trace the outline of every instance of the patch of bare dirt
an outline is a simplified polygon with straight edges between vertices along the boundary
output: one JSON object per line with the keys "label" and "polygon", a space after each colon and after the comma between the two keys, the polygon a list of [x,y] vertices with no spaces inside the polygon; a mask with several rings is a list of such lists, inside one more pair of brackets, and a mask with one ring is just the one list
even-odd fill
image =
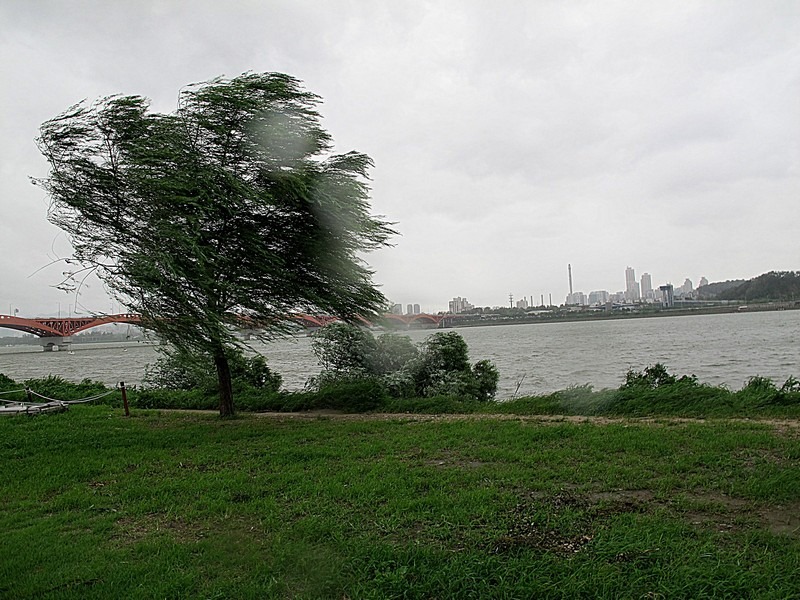
{"label": "patch of bare dirt", "polygon": [[135,543],[151,535],[166,532],[180,542],[185,543],[196,543],[208,536],[208,530],[194,523],[190,523],[179,517],[172,517],[162,514],[148,514],[138,517],[124,517],[116,521],[117,530],[112,537],[127,543]]}
{"label": "patch of bare dirt", "polygon": [[468,459],[455,452],[450,451],[446,451],[441,453],[434,459],[427,460],[425,464],[432,466],[444,468],[476,469],[494,464],[486,461],[475,460],[473,459]]}
{"label": "patch of bare dirt", "polygon": [[[800,502],[795,503],[760,506],[751,501],[716,493],[696,493],[682,494],[681,499],[668,497],[657,497],[651,490],[614,490],[581,494],[563,489],[558,493],[528,492],[512,512],[509,534],[503,538],[500,546],[506,549],[513,545],[534,546],[545,549],[559,550],[558,536],[544,535],[531,524],[525,525],[525,514],[534,515],[537,508],[545,508],[549,514],[559,516],[566,508],[581,513],[577,520],[581,532],[568,538],[572,541],[584,539],[584,544],[591,540],[594,531],[603,521],[620,514],[631,513],[651,513],[657,510],[665,510],[699,527],[712,528],[721,533],[730,533],[752,527],[762,528],[774,534],[800,538]],[[688,503],[691,507],[683,509],[679,505]]]}
{"label": "patch of bare dirt", "polygon": [[757,514],[762,521],[772,533],[786,535],[793,537],[800,537],[800,503],[792,505],[782,505],[774,506],[757,510]]}

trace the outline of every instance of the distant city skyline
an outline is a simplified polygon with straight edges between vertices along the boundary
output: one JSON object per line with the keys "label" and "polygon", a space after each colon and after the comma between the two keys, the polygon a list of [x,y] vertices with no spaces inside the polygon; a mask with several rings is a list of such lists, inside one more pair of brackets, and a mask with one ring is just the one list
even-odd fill
{"label": "distant city skyline", "polygon": [[[575,287],[574,280],[568,282],[573,288],[572,294],[567,294],[563,301],[553,303],[557,306],[563,304],[589,305],[602,304],[609,301],[622,302],[661,302],[661,293],[653,288],[652,275],[648,272],[642,273],[640,281],[636,281],[635,268],[629,266],[623,271],[624,287],[616,292],[611,289],[592,290],[589,294]],[[455,296],[449,301],[446,309],[440,306],[421,311],[430,313],[447,312],[457,314],[473,308],[509,308],[509,303],[493,303],[487,304],[473,303],[468,300],[470,294],[463,296]],[[524,309],[549,305],[551,293],[527,294],[517,295],[512,292],[504,296],[517,298],[514,307]],[[661,282],[657,285],[671,285],[684,296],[696,290],[691,279],[687,277],[682,285],[677,287],[669,281]],[[697,287],[708,284],[708,278],[701,276]],[[568,264],[567,279],[572,279],[572,264]],[[393,312],[402,308],[402,304],[394,304]]]}

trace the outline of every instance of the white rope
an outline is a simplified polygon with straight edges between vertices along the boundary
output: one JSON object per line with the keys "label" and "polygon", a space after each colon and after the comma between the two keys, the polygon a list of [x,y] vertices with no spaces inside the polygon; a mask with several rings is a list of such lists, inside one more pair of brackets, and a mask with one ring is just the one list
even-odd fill
{"label": "white rope", "polygon": [[68,404],[74,404],[90,402],[104,397],[110,395],[118,390],[110,390],[110,391],[91,397],[86,398],[78,400],[63,401],[63,403]]}
{"label": "white rope", "polygon": [[29,390],[31,394],[31,395],[36,396],[50,402],[60,402],[59,400],[42,395],[33,390]]}
{"label": "white rope", "polygon": [[23,392],[24,390],[24,388],[20,388],[19,390],[12,390],[0,392],[0,395],[13,394],[11,393]]}
{"label": "white rope", "polygon": [[50,402],[58,402],[68,404],[73,404],[89,402],[106,396],[110,394],[115,392],[117,390],[111,390],[107,392],[103,393],[77,400],[64,401],[48,397],[41,394],[33,390],[30,390],[31,394]]}

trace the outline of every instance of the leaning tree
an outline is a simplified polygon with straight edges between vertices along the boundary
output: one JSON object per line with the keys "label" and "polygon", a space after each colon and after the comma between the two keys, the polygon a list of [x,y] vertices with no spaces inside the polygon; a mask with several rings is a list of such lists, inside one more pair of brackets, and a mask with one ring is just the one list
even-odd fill
{"label": "leaning tree", "polygon": [[265,328],[269,336],[284,332],[292,315],[300,311],[323,311],[350,320],[373,315],[386,301],[372,282],[372,272],[360,257],[363,252],[386,245],[393,232],[387,222],[369,214],[367,171],[373,162],[362,153],[333,154],[331,136],[322,128],[316,107],[321,100],[290,75],[247,73],[232,79],[217,79],[184,88],[174,114],[151,113],[148,100],[139,96],[111,96],[92,103],[82,102],[42,125],[37,144],[52,167],[47,177],[36,181],[50,196],[49,219],[69,235],[74,249],[73,260],[97,273],[117,299],[142,316],[143,323],[174,347],[208,357],[214,364],[219,381],[220,415],[231,415],[234,409],[228,357],[238,344],[233,330],[245,322]]}

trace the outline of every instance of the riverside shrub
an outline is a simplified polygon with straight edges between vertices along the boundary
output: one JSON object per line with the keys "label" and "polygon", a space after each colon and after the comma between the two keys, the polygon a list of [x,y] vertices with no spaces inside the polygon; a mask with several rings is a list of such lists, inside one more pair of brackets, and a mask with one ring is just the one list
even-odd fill
{"label": "riverside shrub", "polygon": [[[215,367],[211,357],[167,347],[161,349],[163,354],[154,364],[147,367],[144,380],[144,389],[195,390],[218,394],[218,384]],[[238,349],[229,353],[228,360],[230,366],[233,388],[238,392],[253,388],[269,392],[277,392],[283,382],[280,374],[271,371],[262,356],[246,357],[242,351]]]}
{"label": "riverside shrub", "polygon": [[323,369],[322,373],[309,381],[308,388],[320,392],[340,381],[372,381],[381,386],[385,396],[397,398],[453,396],[481,401],[489,400],[495,396],[499,375],[497,369],[490,361],[483,360],[470,367],[467,344],[457,332],[436,332],[416,348],[407,337],[394,334],[385,334],[375,338],[370,332],[349,324],[337,323],[325,327],[315,334],[312,347]]}

